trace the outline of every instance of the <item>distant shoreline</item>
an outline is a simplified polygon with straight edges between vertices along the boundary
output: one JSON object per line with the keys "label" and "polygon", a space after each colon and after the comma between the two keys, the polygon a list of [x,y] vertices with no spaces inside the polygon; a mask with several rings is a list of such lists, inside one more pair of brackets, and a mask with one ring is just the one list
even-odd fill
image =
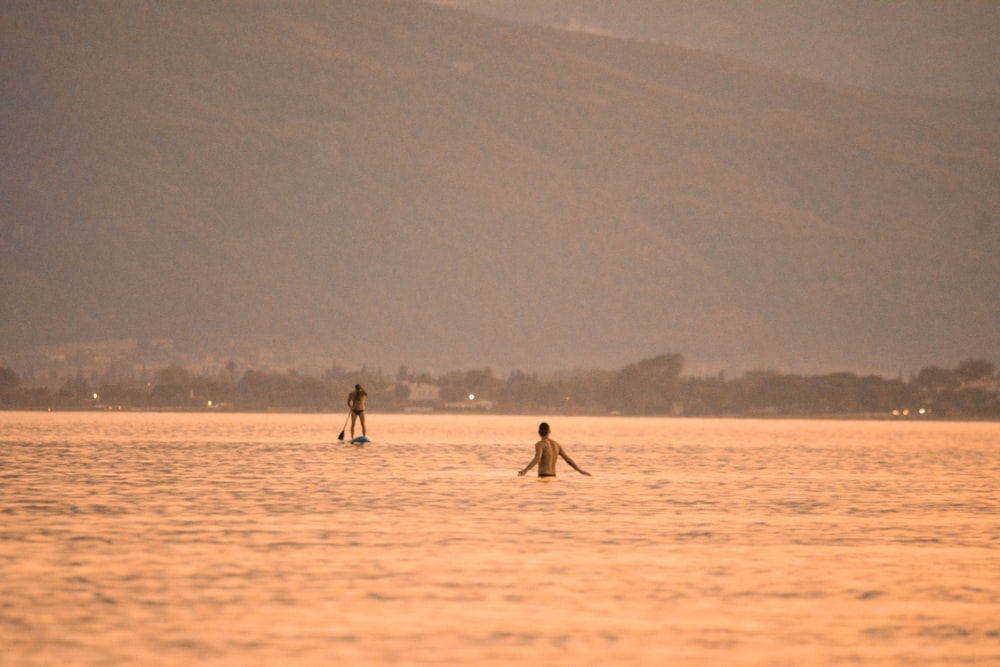
{"label": "distant shoreline", "polygon": [[[953,422],[1000,423],[1000,417],[983,417],[936,415],[915,415],[901,416],[877,413],[781,414],[770,413],[750,414],[709,414],[685,415],[639,414],[629,415],[581,412],[571,413],[547,412],[521,412],[497,410],[481,411],[440,409],[420,412],[394,411],[379,413],[370,411],[371,417],[377,419],[379,415],[394,416],[468,416],[472,417],[495,416],[509,416],[542,418],[554,416],[570,418],[576,417],[610,419],[657,419],[681,421],[709,420],[812,421],[878,421],[908,423],[933,422]],[[265,415],[324,415],[337,416],[343,414],[335,411],[283,408],[260,410],[216,409],[177,407],[155,407],[151,408],[133,407],[103,407],[87,409],[76,407],[28,407],[24,408],[0,408],[0,413],[37,412],[92,414],[127,413]]]}

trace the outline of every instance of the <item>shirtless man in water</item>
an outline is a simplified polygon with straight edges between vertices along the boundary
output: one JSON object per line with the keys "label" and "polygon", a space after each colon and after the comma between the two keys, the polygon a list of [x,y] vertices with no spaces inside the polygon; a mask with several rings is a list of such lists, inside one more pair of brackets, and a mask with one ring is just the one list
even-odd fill
{"label": "shirtless man in water", "polygon": [[518,476],[523,476],[533,467],[538,464],[538,477],[556,477],[556,461],[560,456],[574,469],[581,474],[588,476],[591,474],[579,468],[559,443],[549,438],[550,428],[548,424],[544,422],[539,425],[539,435],[541,439],[535,444],[535,455],[531,462],[523,469],[518,472]]}
{"label": "shirtless man in water", "polygon": [[366,435],[365,420],[365,403],[367,394],[360,384],[356,384],[354,390],[348,396],[347,404],[351,411],[351,438],[354,438],[356,421],[359,417],[362,429],[362,435]]}

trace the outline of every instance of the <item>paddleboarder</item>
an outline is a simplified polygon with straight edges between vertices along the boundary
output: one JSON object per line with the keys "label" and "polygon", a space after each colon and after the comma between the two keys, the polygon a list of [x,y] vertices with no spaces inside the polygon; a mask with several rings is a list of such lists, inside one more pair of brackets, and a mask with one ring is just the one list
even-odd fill
{"label": "paddleboarder", "polygon": [[556,477],[556,464],[558,457],[562,457],[571,467],[581,474],[588,476],[591,475],[577,466],[560,444],[549,437],[551,430],[548,424],[544,422],[539,425],[538,433],[541,438],[535,445],[535,455],[531,462],[523,469],[518,472],[518,476],[523,476],[537,464],[539,477]]}
{"label": "paddleboarder", "polygon": [[360,419],[362,431],[362,435],[366,437],[365,416],[365,405],[367,393],[360,384],[356,384],[354,390],[348,395],[347,404],[350,410],[351,428],[351,438],[354,439],[356,421]]}

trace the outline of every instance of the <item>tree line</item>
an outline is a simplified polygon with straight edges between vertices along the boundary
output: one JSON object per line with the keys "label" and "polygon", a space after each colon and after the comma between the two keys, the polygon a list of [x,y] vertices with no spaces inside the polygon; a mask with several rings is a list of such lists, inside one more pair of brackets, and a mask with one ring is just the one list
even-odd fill
{"label": "tree line", "polygon": [[898,417],[1000,419],[1000,378],[993,362],[971,358],[950,369],[928,366],[907,380],[842,372],[817,375],[786,374],[774,371],[750,371],[735,379],[683,376],[684,358],[679,354],[664,354],[635,362],[617,370],[583,370],[542,376],[517,370],[500,379],[489,368],[449,372],[439,376],[412,373],[404,366],[393,376],[367,370],[350,371],[336,365],[319,376],[249,369],[237,374],[234,362],[214,373],[195,374],[177,365],[159,370],[151,381],[86,380],[79,376],[54,389],[27,386],[11,368],[0,368],[0,409],[87,409],[281,411],[331,412],[346,411],[346,396],[356,383],[366,387],[370,408],[379,412],[481,410],[508,413],[657,415],[684,416],[891,416]]}

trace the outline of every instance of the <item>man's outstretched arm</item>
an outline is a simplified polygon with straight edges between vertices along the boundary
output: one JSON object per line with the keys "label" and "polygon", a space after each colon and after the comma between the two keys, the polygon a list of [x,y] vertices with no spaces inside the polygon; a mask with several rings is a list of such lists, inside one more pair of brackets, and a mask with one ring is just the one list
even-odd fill
{"label": "man's outstretched arm", "polygon": [[542,445],[541,441],[538,443],[536,443],[536,448],[534,457],[528,465],[517,473],[519,476],[523,476],[535,466],[540,461],[542,450]]}
{"label": "man's outstretched arm", "polygon": [[574,469],[579,473],[587,476],[591,476],[590,473],[585,471],[579,467],[577,465],[560,445],[559,450],[560,456]]}

